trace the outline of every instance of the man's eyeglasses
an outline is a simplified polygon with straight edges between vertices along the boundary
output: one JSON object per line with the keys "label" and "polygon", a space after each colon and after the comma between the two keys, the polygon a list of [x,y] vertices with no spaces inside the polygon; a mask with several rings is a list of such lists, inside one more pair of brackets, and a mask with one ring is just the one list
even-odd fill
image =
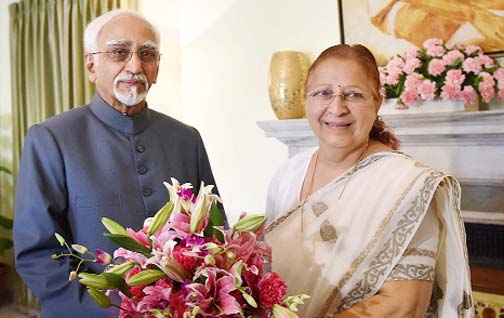
{"label": "man's eyeglasses", "polygon": [[119,62],[125,63],[129,62],[134,52],[139,55],[138,56],[142,62],[142,63],[147,64],[158,62],[160,59],[161,54],[157,50],[147,49],[143,49],[138,51],[134,51],[122,48],[118,48],[107,51],[89,53],[92,54],[107,54],[110,59],[114,62]]}
{"label": "man's eyeglasses", "polygon": [[365,94],[357,91],[352,91],[341,93],[335,93],[330,90],[317,90],[310,92],[306,93],[307,102],[312,103],[316,105],[325,106],[331,104],[336,96],[340,96],[343,100],[345,102],[351,105],[361,106],[366,105],[366,101],[372,97]]}

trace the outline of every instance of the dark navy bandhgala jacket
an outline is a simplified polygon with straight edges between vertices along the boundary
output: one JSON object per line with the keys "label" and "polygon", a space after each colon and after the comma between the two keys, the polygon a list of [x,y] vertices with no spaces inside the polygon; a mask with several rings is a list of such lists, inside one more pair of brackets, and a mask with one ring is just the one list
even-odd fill
{"label": "dark navy bandhgala jacket", "polygon": [[[69,272],[75,268],[73,261],[67,260],[56,261],[51,259],[51,254],[66,251],[55,239],[54,232],[60,233],[72,243],[77,243],[87,246],[92,252],[98,247],[111,253],[117,247],[102,235],[106,231],[100,220],[105,216],[136,230],[141,228],[146,217],[154,215],[170,198],[162,182],[174,177],[182,183],[191,182],[198,191],[200,183],[215,184],[206,151],[198,131],[172,118],[147,108],[133,118],[126,116],[107,105],[96,92],[90,104],[67,111],[30,128],[25,139],[16,190],[14,228],[16,270],[42,303],[42,318],[56,318],[67,317],[76,318],[111,317],[117,313],[97,308],[78,281],[68,282]],[[103,270],[88,267],[84,270]]]}

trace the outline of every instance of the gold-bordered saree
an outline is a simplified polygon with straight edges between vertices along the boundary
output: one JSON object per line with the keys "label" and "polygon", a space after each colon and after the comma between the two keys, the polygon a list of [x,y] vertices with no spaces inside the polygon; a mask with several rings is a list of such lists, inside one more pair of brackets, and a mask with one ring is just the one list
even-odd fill
{"label": "gold-bordered saree", "polygon": [[[434,275],[434,290],[426,317],[474,317],[472,302],[470,280],[464,229],[460,208],[460,186],[455,179],[426,166],[403,154],[395,152],[381,152],[370,156],[359,163],[341,198],[337,199],[350,174],[350,170],[311,195],[305,203],[303,213],[301,204],[297,204],[271,222],[266,230],[266,240],[272,247],[272,270],[279,273],[288,285],[288,294],[308,293],[312,297],[301,309],[299,316],[303,318],[330,317],[376,294],[401,258],[431,205],[435,206],[441,228]],[[301,232],[301,221],[304,225]]]}

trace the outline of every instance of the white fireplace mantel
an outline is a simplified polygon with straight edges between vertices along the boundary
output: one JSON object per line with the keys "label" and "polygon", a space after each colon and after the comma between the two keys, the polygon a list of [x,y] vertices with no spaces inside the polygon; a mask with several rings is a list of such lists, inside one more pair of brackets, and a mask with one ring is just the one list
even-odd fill
{"label": "white fireplace mantel", "polygon": [[[401,142],[401,150],[437,169],[456,176],[464,185],[475,186],[504,188],[504,109],[487,111],[413,114],[398,114],[381,116],[392,129]],[[317,146],[317,141],[310,128],[306,119],[297,119],[293,120],[278,120],[258,121],[257,124],[265,131],[266,137],[273,137],[287,145],[289,157],[309,148]],[[466,221],[471,221],[485,223],[504,224],[504,206],[497,211],[481,212],[465,212]]]}

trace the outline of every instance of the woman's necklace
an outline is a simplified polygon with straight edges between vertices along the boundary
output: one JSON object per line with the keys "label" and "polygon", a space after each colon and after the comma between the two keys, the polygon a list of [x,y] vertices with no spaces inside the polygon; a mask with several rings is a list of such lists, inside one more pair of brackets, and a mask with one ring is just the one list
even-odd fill
{"label": "woman's necklace", "polygon": [[[319,149],[315,154],[313,171],[311,175],[309,186],[305,196],[301,203],[301,232],[305,231],[304,230],[304,206],[307,200],[313,193],[313,188],[317,167],[319,155]],[[357,162],[352,169],[336,201],[337,203],[342,196],[351,178],[358,168],[359,164],[362,160],[368,149],[368,145],[367,143]]]}

